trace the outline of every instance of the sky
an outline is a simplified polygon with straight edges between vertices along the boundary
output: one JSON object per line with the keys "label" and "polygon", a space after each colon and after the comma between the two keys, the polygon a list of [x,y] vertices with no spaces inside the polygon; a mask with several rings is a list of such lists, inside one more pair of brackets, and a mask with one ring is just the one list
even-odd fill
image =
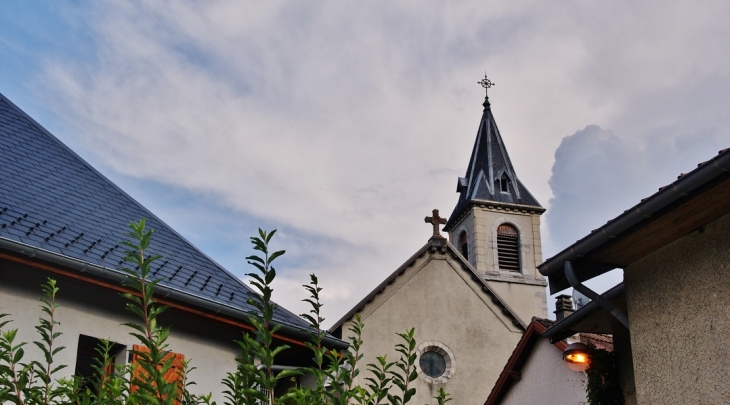
{"label": "sky", "polygon": [[[730,145],[730,31],[728,2],[656,2],[436,1],[265,1],[61,1],[6,2],[0,15],[0,91],[119,186],[231,272],[245,279],[250,236],[259,228],[278,230],[272,247],[288,251],[278,262],[274,300],[298,314],[307,310],[302,287],[315,272],[323,289],[325,324],[333,323],[427,242],[432,228],[422,220],[436,207],[446,216],[456,206],[456,178],[464,176],[481,115],[484,90],[477,83],[486,73],[496,85],[489,91],[492,110],[519,179],[548,211],[540,218],[545,260]],[[587,284],[601,292],[622,280],[620,269]]]}

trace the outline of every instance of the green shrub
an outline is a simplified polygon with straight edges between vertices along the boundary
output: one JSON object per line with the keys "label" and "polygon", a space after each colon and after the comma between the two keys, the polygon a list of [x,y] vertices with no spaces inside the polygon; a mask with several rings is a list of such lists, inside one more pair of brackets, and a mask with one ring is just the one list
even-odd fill
{"label": "green shrub", "polygon": [[[90,380],[77,376],[68,379],[54,379],[54,375],[65,367],[54,363],[54,356],[65,349],[55,343],[61,332],[57,330],[56,312],[58,308],[56,280],[50,279],[42,286],[41,310],[44,314],[36,327],[40,340],[32,342],[41,352],[43,361],[24,362],[26,343],[16,341],[18,329],[5,328],[10,324],[9,314],[0,314],[0,403],[22,405],[88,405],[93,404],[116,405],[135,405],[212,404],[211,395],[194,395],[187,390],[195,382],[188,380],[188,374],[193,368],[186,362],[178,369],[169,353],[167,341],[170,331],[158,325],[157,318],[167,308],[156,303],[153,296],[154,289],[159,280],[149,279],[151,265],[160,256],[148,256],[146,252],[154,231],[144,229],[147,222],[143,219],[129,225],[125,262],[130,266],[122,269],[127,274],[126,283],[136,294],[122,294],[128,301],[125,308],[135,315],[139,321],[125,324],[141,345],[131,351],[136,361],[110,371],[112,343],[103,339],[96,349],[94,375]],[[354,383],[360,372],[363,323],[357,314],[351,327],[350,349],[341,353],[322,344],[326,333],[321,326],[324,319],[321,315],[320,288],[316,277],[312,274],[310,284],[304,286],[311,296],[306,300],[312,309],[302,316],[310,325],[310,339],[306,344],[312,353],[312,366],[294,370],[274,371],[275,358],[290,347],[283,345],[274,346],[274,335],[280,327],[272,321],[276,305],[270,300],[276,272],[272,264],[284,251],[269,252],[269,244],[275,233],[259,230],[259,235],[250,239],[257,254],[246,259],[257,271],[248,274],[257,293],[249,295],[248,301],[256,310],[251,312],[248,321],[253,327],[253,332],[245,333],[237,343],[240,349],[236,370],[227,374],[224,382],[225,405],[294,404],[374,404],[405,405],[416,392],[411,383],[417,378],[414,329],[399,334],[402,341],[395,348],[400,357],[391,363],[385,356],[377,357],[377,364],[369,364],[365,367],[369,374],[365,388]],[[274,389],[278,380],[309,374],[315,382],[313,387],[297,386],[279,398],[274,398]],[[449,401],[448,394],[442,388],[434,399],[441,405]],[[175,380],[165,377],[175,372]]]}

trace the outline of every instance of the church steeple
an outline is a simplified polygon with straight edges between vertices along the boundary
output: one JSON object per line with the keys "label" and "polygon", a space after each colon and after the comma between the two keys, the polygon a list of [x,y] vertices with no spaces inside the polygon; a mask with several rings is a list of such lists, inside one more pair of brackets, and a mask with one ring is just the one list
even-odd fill
{"label": "church steeple", "polygon": [[[518,179],[506,149],[492,113],[488,95],[483,104],[484,108],[476,138],[465,176],[458,179],[457,190],[460,194],[458,202],[445,227],[445,231],[452,229],[455,223],[468,207],[474,203],[489,202],[500,204],[526,206],[541,212],[545,210]],[[485,76],[484,80],[477,82],[487,89],[491,88],[494,84]]]}
{"label": "church steeple", "polygon": [[[449,233],[449,240],[492,288],[496,291],[526,320],[535,315],[546,316],[545,280],[535,267],[542,261],[540,227],[540,216],[545,210],[519,180],[510,159],[492,113],[488,94],[483,104],[484,108],[476,138],[465,176],[458,179],[457,188],[459,199],[443,230]],[[495,84],[485,77],[480,83],[487,90]]]}

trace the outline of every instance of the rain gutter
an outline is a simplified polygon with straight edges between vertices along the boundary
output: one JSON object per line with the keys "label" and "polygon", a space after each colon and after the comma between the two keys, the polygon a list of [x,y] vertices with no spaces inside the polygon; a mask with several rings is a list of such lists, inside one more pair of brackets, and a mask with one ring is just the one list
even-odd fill
{"label": "rain gutter", "polygon": [[[579,259],[585,256],[595,249],[608,242],[627,230],[650,217],[657,212],[719,176],[730,171],[730,149],[725,149],[712,159],[700,164],[698,168],[684,175],[680,176],[678,180],[660,189],[660,191],[643,200],[638,204],[554,256],[537,267],[542,275],[550,277],[563,272],[565,262]],[[604,272],[618,267],[614,266],[610,268],[606,268]]]}
{"label": "rain gutter", "polygon": [[[35,247],[19,242],[0,237],[0,250],[8,251],[36,260],[47,262],[65,268],[84,273],[110,281],[123,284],[127,276],[122,272],[97,265],[81,260]],[[204,309],[214,314],[227,316],[236,319],[248,321],[250,314],[244,310],[214,302],[204,298],[177,290],[173,288],[157,284],[155,288],[155,295],[164,298],[184,302],[192,306]],[[304,342],[311,338],[309,331],[277,321],[271,323],[279,327],[278,332],[298,339]],[[347,342],[326,335],[323,339],[323,345],[340,350],[345,350],[350,346]]]}

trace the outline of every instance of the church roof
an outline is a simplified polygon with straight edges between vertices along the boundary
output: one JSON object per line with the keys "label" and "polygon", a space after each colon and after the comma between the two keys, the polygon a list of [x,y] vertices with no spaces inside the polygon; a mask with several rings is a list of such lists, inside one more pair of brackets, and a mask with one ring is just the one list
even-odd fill
{"label": "church roof", "polygon": [[460,263],[463,271],[468,272],[473,280],[481,285],[481,289],[483,293],[489,296],[492,302],[500,307],[503,314],[512,320],[513,325],[521,329],[525,329],[526,325],[524,325],[516,313],[487,283],[464,257],[459,253],[457,249],[444,238],[432,238],[420,249],[358,303],[332,326],[329,328],[329,332],[333,333],[379,295],[394,282],[396,278],[402,275],[415,264],[416,260],[427,254],[432,254],[436,252],[444,253],[449,255]]}
{"label": "church roof", "polygon": [[[116,269],[122,265],[125,248],[121,244],[129,223],[146,217],[148,229],[156,229],[148,252],[164,256],[153,265],[152,276],[161,279],[159,286],[189,304],[218,308],[217,312],[239,314],[239,318],[247,318],[246,313],[255,309],[247,303],[247,298],[252,291],[247,285],[199,250],[165,223],[106,178],[6,98],[0,93],[0,249],[14,248],[18,252],[32,252],[36,259],[42,256],[59,263],[80,263],[78,270],[83,272],[93,267],[114,280],[119,280],[124,273]],[[299,330],[308,329],[308,323],[282,307],[275,309],[274,320],[285,328]]]}
{"label": "church roof", "polygon": [[450,231],[457,223],[468,207],[474,204],[482,204],[489,203],[501,206],[516,206],[520,208],[543,212],[544,209],[520,181],[517,176],[508,154],[491,110],[491,105],[487,96],[484,103],[484,109],[465,177],[459,177],[456,191],[460,194],[458,202],[445,227],[444,231]]}

